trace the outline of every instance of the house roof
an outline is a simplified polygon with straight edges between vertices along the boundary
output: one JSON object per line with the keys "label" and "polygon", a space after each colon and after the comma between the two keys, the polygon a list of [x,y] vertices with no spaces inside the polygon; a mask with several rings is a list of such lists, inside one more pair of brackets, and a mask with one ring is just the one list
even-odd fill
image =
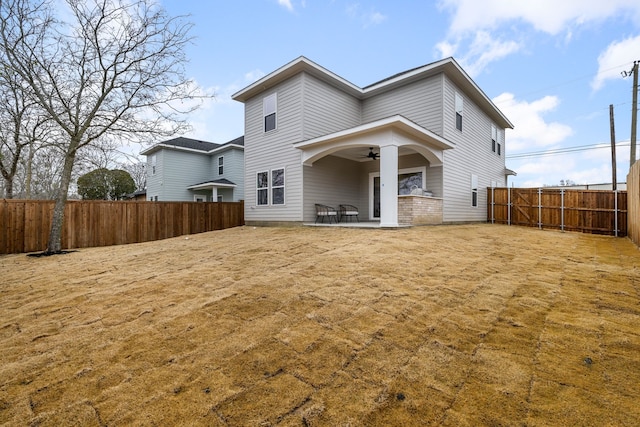
{"label": "house roof", "polygon": [[179,137],[158,143],[142,151],[140,154],[144,155],[148,155],[160,150],[161,149],[170,149],[199,152],[205,154],[211,154],[230,147],[232,146],[243,149],[244,147],[244,136],[241,136],[225,143],[220,144],[183,137]]}
{"label": "house roof", "polygon": [[454,59],[451,57],[399,73],[367,86],[361,88],[317,64],[303,56],[301,56],[260,79],[252,84],[234,94],[231,99],[243,102],[295,75],[304,71],[335,87],[357,98],[362,100],[430,76],[443,73],[459,87],[500,126],[506,128],[514,128],[512,124]]}
{"label": "house roof", "polygon": [[236,187],[236,184],[231,181],[227,179],[215,179],[191,185],[186,188],[192,190],[202,189],[206,189],[216,187],[220,188],[221,187],[225,187],[227,188],[232,187]]}

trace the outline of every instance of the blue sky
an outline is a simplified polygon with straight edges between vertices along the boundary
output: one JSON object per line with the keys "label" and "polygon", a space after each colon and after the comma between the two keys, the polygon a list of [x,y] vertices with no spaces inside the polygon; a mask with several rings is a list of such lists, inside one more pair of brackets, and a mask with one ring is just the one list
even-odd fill
{"label": "blue sky", "polygon": [[[515,186],[526,187],[559,184],[562,179],[581,184],[611,182],[611,165],[609,105],[614,104],[618,181],[624,183],[629,166],[629,149],[632,97],[632,77],[623,78],[621,72],[631,70],[634,60],[640,60],[640,2],[636,0],[547,0],[525,1],[498,0],[374,1],[332,0],[256,0],[232,1],[158,0],[171,15],[190,15],[195,40],[189,51],[188,75],[201,87],[215,92],[216,97],[190,118],[194,130],[185,136],[221,143],[243,134],[243,105],[230,99],[232,94],[297,57],[303,55],[351,82],[362,87],[397,73],[450,56],[454,57],[516,127],[506,134],[506,164],[519,175],[510,180]],[[577,151],[561,152],[579,146]]]}

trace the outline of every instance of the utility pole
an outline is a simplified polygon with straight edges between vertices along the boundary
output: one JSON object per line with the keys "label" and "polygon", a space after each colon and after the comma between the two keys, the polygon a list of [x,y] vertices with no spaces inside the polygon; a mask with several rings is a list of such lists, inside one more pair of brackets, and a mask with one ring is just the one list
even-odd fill
{"label": "utility pole", "polygon": [[609,108],[610,112],[610,126],[611,144],[612,166],[612,190],[615,191],[617,190],[617,178],[616,157],[615,136],[614,113],[614,107],[611,103]]}
{"label": "utility pole", "polygon": [[638,83],[638,61],[634,61],[633,71],[632,69],[633,77],[632,109],[631,128],[630,153],[630,168],[635,163],[636,159],[636,136],[637,114],[637,105]]}

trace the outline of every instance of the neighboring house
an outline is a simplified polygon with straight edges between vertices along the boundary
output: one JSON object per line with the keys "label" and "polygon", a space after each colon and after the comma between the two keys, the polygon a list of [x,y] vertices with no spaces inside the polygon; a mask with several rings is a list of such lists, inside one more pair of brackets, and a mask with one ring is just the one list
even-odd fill
{"label": "neighboring house", "polygon": [[244,200],[244,138],[240,137],[223,144],[219,144],[180,137],[156,144],[140,153],[147,157],[147,200],[158,201],[220,201],[229,202]]}
{"label": "neighboring house", "polygon": [[299,57],[233,95],[233,99],[245,104],[245,220],[247,224],[312,222],[316,219],[315,203],[337,206],[342,203],[357,205],[361,218],[380,222],[383,228],[422,222],[406,218],[425,209],[435,215],[422,223],[487,221],[487,186],[507,186],[507,176],[516,174],[505,168],[505,129],[514,126],[451,57],[392,76],[374,84],[361,88],[304,57]]}

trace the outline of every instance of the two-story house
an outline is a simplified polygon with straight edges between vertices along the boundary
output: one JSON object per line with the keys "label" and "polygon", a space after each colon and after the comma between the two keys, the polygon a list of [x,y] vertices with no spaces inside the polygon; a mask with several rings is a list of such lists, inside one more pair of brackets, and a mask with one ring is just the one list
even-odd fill
{"label": "two-story house", "polygon": [[220,144],[180,137],[156,144],[141,152],[147,159],[147,183],[146,196],[149,201],[217,201],[232,202],[244,199],[244,138],[240,137],[223,144]]}
{"label": "two-story house", "polygon": [[312,223],[316,217],[315,203],[337,206],[342,203],[357,205],[361,218],[378,222],[383,227],[394,227],[413,222],[409,211],[432,212],[428,223],[486,221],[486,187],[507,185],[507,175],[514,173],[505,168],[505,129],[513,125],[454,60],[448,58],[398,74],[363,88],[359,87],[304,57],[299,57],[234,94],[232,98],[245,104],[245,220],[247,224]]}

